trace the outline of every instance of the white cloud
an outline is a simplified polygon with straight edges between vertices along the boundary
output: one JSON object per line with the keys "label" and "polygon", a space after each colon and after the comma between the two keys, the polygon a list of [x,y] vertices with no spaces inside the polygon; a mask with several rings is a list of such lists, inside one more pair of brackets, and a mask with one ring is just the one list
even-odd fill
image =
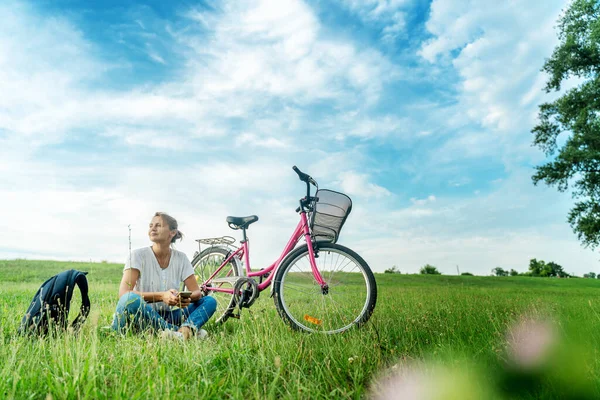
{"label": "white cloud", "polygon": [[379,272],[396,264],[403,272],[416,273],[426,262],[435,265],[445,274],[455,274],[457,264],[462,272],[468,271],[480,275],[488,275],[493,267],[513,268],[521,272],[527,271],[530,258],[554,261],[564,266],[566,270],[580,275],[598,269],[598,252],[583,249],[577,242],[570,228],[563,220],[571,203],[568,195],[559,193],[551,188],[534,187],[531,183],[528,169],[522,168],[506,179],[497,182],[488,194],[462,198],[431,195],[424,199],[410,199],[410,204],[402,208],[388,209],[385,203],[372,201],[355,208],[347,223],[343,236]]}
{"label": "white cloud", "polygon": [[407,118],[401,118],[394,115],[373,116],[361,111],[353,111],[340,115],[335,115],[331,117],[327,123],[330,127],[328,131],[335,134],[336,139],[342,140],[348,137],[356,137],[364,139],[369,139],[377,137],[400,135],[407,133],[406,128],[410,123]]}
{"label": "white cloud", "polygon": [[464,161],[470,159],[474,159],[486,157],[495,157],[498,153],[502,151],[502,143],[493,135],[488,132],[483,130],[479,131],[467,131],[458,133],[447,137],[447,141],[436,149],[432,149],[429,154],[430,159],[429,162],[431,166],[439,166],[439,164],[450,164],[454,163],[458,160]]}
{"label": "white cloud", "polygon": [[[580,275],[588,271],[596,271],[598,267],[598,254],[590,251],[584,253],[578,244],[569,238],[569,228],[564,226],[555,232],[556,236],[550,236],[536,232],[508,233],[494,237],[462,237],[440,240],[436,235],[414,235],[410,233],[400,236],[363,242],[360,247],[360,254],[380,271],[395,265],[404,273],[418,273],[419,269],[426,264],[433,264],[444,274],[457,275],[457,265],[460,272],[469,272],[479,275],[490,275],[492,269],[498,266],[508,270],[514,269],[520,272],[527,272],[530,258],[556,262],[564,267],[566,271]],[[572,262],[576,259],[577,263]]]}
{"label": "white cloud", "polygon": [[[446,76],[458,77],[458,82],[449,80],[448,84],[454,86],[454,105],[435,106],[436,110],[433,114],[452,113],[442,130],[445,140],[436,143],[436,149],[427,155],[427,161],[422,168],[423,176],[436,170],[440,163],[458,168],[466,158],[473,160],[489,158],[492,165],[503,164],[505,174],[515,173],[524,165],[538,164],[544,160],[544,154],[537,148],[531,146],[533,136],[530,131],[535,126],[539,103],[555,99],[555,94],[548,95],[542,89],[548,77],[540,71],[546,58],[551,55],[554,47],[558,42],[556,25],[561,9],[569,5],[567,0],[555,0],[547,2],[505,2],[481,1],[455,2],[447,0],[434,0],[426,26],[432,37],[424,42],[418,54],[432,66],[441,69]],[[570,88],[577,83],[571,80],[567,84]]]}
{"label": "white cloud", "polygon": [[350,195],[352,195],[369,198],[378,198],[392,195],[386,188],[385,188],[369,181],[369,176],[366,174],[361,174],[351,171],[341,173],[339,184],[343,191]]}
{"label": "white cloud", "polygon": [[[372,102],[377,99],[382,88],[382,82],[392,74],[392,65],[377,51],[359,49],[350,43],[323,37],[315,13],[302,2],[296,0],[266,1],[228,5],[222,15],[202,18],[202,22],[212,30],[214,39],[207,45],[186,36],[179,38],[196,50],[192,57],[202,56],[204,66],[209,55],[209,65],[203,68],[199,62],[191,61],[196,93],[206,93],[228,108],[231,102],[252,93],[254,97],[265,96],[290,99],[300,105],[324,99],[333,100],[342,104],[349,101],[355,106],[358,99],[368,99]],[[190,18],[198,20],[198,12],[190,14]]]}
{"label": "white cloud", "polygon": [[404,33],[406,24],[406,12],[402,10],[411,2],[408,0],[341,0],[344,5],[359,16],[365,23],[377,26],[383,26],[380,33],[381,39],[385,42],[394,42],[400,35]]}
{"label": "white cloud", "polygon": [[271,149],[284,149],[288,147],[286,143],[278,139],[272,137],[263,139],[259,138],[257,135],[249,133],[243,133],[236,138],[236,145],[239,147],[244,146],[257,147],[261,147]]}
{"label": "white cloud", "polygon": [[428,197],[423,199],[411,198],[410,200],[412,204],[420,206],[424,205],[428,203],[432,203],[436,201],[436,197],[433,195],[429,195]]}
{"label": "white cloud", "polygon": [[78,86],[82,80],[101,75],[104,67],[86,54],[93,48],[68,21],[59,17],[43,18],[33,13],[31,9],[21,3],[10,2],[0,5],[0,12],[6,19],[0,26],[0,102],[0,129],[4,129],[8,136],[27,136],[31,146],[41,142],[54,142],[64,135],[64,131],[69,128],[69,121],[77,115],[73,97],[79,97]]}
{"label": "white cloud", "polygon": [[[273,119],[273,105],[283,104],[283,112],[292,115],[305,106],[326,99],[341,110],[361,107],[376,102],[386,80],[395,74],[391,65],[378,51],[358,48],[350,43],[321,37],[319,24],[312,10],[300,1],[288,0],[284,2],[260,2],[247,6],[225,4],[223,13],[207,14],[190,13],[189,17],[213,30],[211,41],[200,44],[197,38],[184,30],[171,32],[180,43],[179,51],[186,53],[188,67],[177,80],[152,87],[141,87],[128,92],[104,89],[90,84],[110,68],[95,57],[94,49],[68,21],[57,19],[55,23],[44,22],[30,8],[18,7],[9,9],[13,23],[0,28],[0,59],[8,60],[0,71],[0,90],[4,95],[0,101],[0,128],[6,130],[13,139],[27,135],[34,146],[60,142],[77,130],[98,126],[97,132],[106,136],[126,135],[125,143],[155,147],[178,148],[169,140],[158,137],[157,125],[164,134],[179,132],[179,136],[196,137],[226,136],[231,118],[258,119]],[[249,133],[258,137],[254,142],[264,147],[282,147],[285,141],[258,125]],[[360,136],[371,136],[374,128],[364,125],[355,132]],[[31,37],[40,39],[28,47],[20,46]],[[295,129],[301,129],[299,118],[289,120]],[[160,62],[165,61],[158,54],[153,58]]]}
{"label": "white cloud", "polygon": [[[540,207],[526,171],[510,169],[511,175],[473,198],[451,198],[439,192],[421,199],[410,195],[415,176],[436,177],[441,162],[445,172],[461,161],[495,156],[504,150],[509,164],[528,152],[489,135],[487,130],[505,134],[532,115],[539,98],[539,61],[550,47],[552,11],[539,10],[543,28],[526,30],[525,17],[514,15],[511,7],[500,5],[497,15],[476,2],[444,11],[451,3],[434,1],[428,28],[435,38],[423,47],[423,56],[445,68],[452,65],[461,77],[456,107],[448,97],[435,103],[420,100],[404,106],[411,116],[375,112],[387,83],[400,77],[399,68],[382,53],[345,39],[328,37],[313,10],[299,0],[248,2],[215,3],[216,12],[189,12],[185,18],[195,26],[170,25],[166,29],[176,41],[168,44],[184,61],[170,81],[124,89],[104,88],[116,66],[99,59],[97,50],[68,19],[43,17],[21,3],[0,4],[0,14],[10,16],[0,28],[0,202],[10,215],[0,221],[0,230],[14,232],[3,244],[17,255],[40,258],[122,260],[127,250],[127,225],[132,224],[133,247],[146,245],[146,225],[153,212],[160,210],[174,214],[187,236],[179,248],[193,255],[196,237],[231,234],[224,221],[226,215],[259,215],[260,221],[251,227],[253,265],[259,268],[278,256],[297,220],[294,210],[305,189],[289,167],[295,164],[316,178],[322,186],[346,192],[353,197],[355,208],[345,228],[342,242],[364,255],[377,272],[394,265],[413,272],[428,261],[450,274],[455,262],[480,274],[498,265],[509,267],[528,257],[586,260],[577,267],[592,270],[565,223],[553,226],[567,211],[553,191],[547,207]],[[351,8],[390,35],[400,34],[404,2],[351,2]],[[397,166],[408,173],[395,175],[384,162],[373,162],[368,144],[372,141],[387,149],[400,143],[407,149],[416,140],[436,141],[439,150],[421,152]],[[128,150],[112,157],[99,150],[87,159],[60,143],[81,136],[99,141],[105,147],[117,142]],[[132,26],[149,31],[157,24],[136,17]],[[459,174],[451,180],[456,187],[476,183]],[[382,181],[381,173],[408,178],[405,182]],[[160,46],[140,50],[155,50],[158,64],[167,59]],[[528,3],[518,3],[519,12],[532,16]],[[518,20],[514,30],[501,29],[512,17]],[[68,160],[70,153],[82,159]],[[449,136],[460,128],[461,135]],[[576,270],[564,261],[567,270]]]}
{"label": "white cloud", "polygon": [[161,64],[166,65],[167,63],[163,57],[153,48],[151,44],[147,43],[146,45],[148,57],[152,60],[156,62]]}
{"label": "white cloud", "polygon": [[177,247],[191,255],[196,247],[194,238],[231,234],[225,223],[225,216],[257,214],[262,217],[260,226],[253,226],[251,232],[257,231],[257,244],[253,247],[259,255],[257,262],[265,260],[272,250],[271,243],[277,243],[294,228],[296,200],[292,198],[279,202],[263,201],[269,197],[278,198],[278,187],[296,188],[297,198],[301,197],[303,190],[302,185],[294,185],[295,177],[288,164],[269,161],[254,160],[251,164],[244,165],[228,163],[208,165],[193,165],[183,168],[175,166],[169,168],[131,167],[117,170],[107,169],[98,172],[100,182],[105,182],[107,177],[115,182],[107,186],[87,188],[76,181],[72,185],[59,178],[64,175],[70,176],[75,180],[91,177],[90,171],[79,171],[80,167],[58,167],[52,164],[31,162],[22,165],[21,175],[14,180],[20,184],[13,188],[11,182],[4,182],[0,189],[2,207],[10,211],[0,222],[0,229],[14,232],[3,242],[3,248],[28,257],[85,260],[101,260],[122,261],[128,247],[127,225],[132,225],[132,244],[134,248],[147,245],[146,225],[154,212],[164,210],[180,220],[181,229],[188,237]]}
{"label": "white cloud", "polygon": [[[328,162],[329,157],[309,156],[292,148],[292,143],[304,137],[281,137],[282,132],[300,133],[305,128],[303,106],[325,99],[344,111],[376,100],[392,67],[378,51],[360,49],[351,43],[320,37],[319,24],[311,10],[300,1],[254,3],[249,7],[225,4],[223,13],[189,15],[212,31],[212,40],[201,43],[183,30],[171,30],[187,58],[187,67],[178,79],[163,84],[134,88],[126,91],[102,89],[101,81],[112,67],[96,57],[96,50],[67,19],[46,19],[19,2],[2,8],[3,14],[10,15],[10,23],[0,26],[0,75],[0,129],[7,133],[2,139],[4,153],[0,164],[4,179],[0,188],[4,206],[11,205],[11,218],[2,222],[2,229],[19,226],[19,232],[35,231],[27,237],[16,235],[4,245],[35,257],[53,257],[75,259],[121,259],[126,224],[135,225],[134,246],[144,242],[146,219],[156,210],[185,214],[198,224],[188,226],[191,237],[221,233],[225,215],[257,213],[267,215],[255,229],[266,237],[263,250],[282,237],[282,220],[294,226],[296,198],[266,202],[266,198],[281,199],[283,193],[303,193],[289,167],[296,159],[306,164]],[[32,154],[77,135],[115,139],[139,152],[148,147],[173,153],[198,150],[198,159],[188,167],[157,165],[152,160],[124,167],[122,159],[113,167],[105,153],[101,162],[83,166],[75,162],[37,160]],[[346,185],[364,184],[364,196],[386,196],[386,190],[359,177],[349,178]],[[234,137],[228,118],[244,118],[246,131]],[[250,144],[265,151],[246,155],[242,149]],[[150,25],[139,19],[135,24],[145,30]],[[277,110],[270,107],[272,102],[285,104]],[[326,181],[329,171],[315,176]],[[237,141],[240,151],[229,146]],[[345,158],[349,167],[356,161]],[[210,150],[220,146],[218,155]],[[272,212],[280,217],[270,221]],[[214,162],[219,157],[226,161]]]}
{"label": "white cloud", "polygon": [[[557,33],[554,28],[561,8],[568,3],[564,0],[555,0],[548,2],[531,2],[522,0],[515,2],[473,1],[457,3],[449,0],[435,0],[431,5],[431,14],[426,26],[433,37],[424,43],[419,53],[423,58],[435,64],[441,56],[444,63],[449,59],[461,78],[458,107],[468,118],[491,130],[513,135],[527,132],[533,124],[536,106],[541,102],[544,77],[540,71],[545,58],[549,57],[557,41]],[[529,107],[515,107],[516,103]]]}

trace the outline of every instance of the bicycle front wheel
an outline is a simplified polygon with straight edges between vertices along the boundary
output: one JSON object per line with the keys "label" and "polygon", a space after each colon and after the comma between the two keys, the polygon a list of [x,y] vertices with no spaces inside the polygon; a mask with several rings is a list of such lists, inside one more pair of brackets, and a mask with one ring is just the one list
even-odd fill
{"label": "bicycle front wheel", "polygon": [[[208,295],[212,296],[217,302],[217,308],[215,312],[215,323],[222,323],[226,321],[232,313],[235,307],[235,300],[233,294],[233,290],[236,280],[240,275],[240,267],[238,264],[238,260],[234,257],[225,265],[218,272],[212,279],[209,278],[219,269],[230,253],[228,249],[217,247],[212,247],[206,249],[197,255],[192,261],[192,265],[199,285],[205,284],[209,288]],[[212,290],[210,288],[224,289],[231,290],[231,293]]]}
{"label": "bicycle front wheel", "polygon": [[368,321],[375,307],[377,296],[377,289],[375,279],[367,263],[355,252],[341,245],[327,243],[317,244],[318,256],[315,260],[320,273],[327,285],[326,289],[316,281],[310,265],[308,249],[306,245],[295,250],[278,270],[274,283],[274,301],[279,314],[292,329],[331,334],[345,331],[356,326],[360,326]]}

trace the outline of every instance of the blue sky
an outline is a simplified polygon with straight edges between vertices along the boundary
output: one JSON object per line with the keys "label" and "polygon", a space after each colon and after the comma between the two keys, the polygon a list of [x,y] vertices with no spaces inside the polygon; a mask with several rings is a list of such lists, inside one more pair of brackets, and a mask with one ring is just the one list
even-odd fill
{"label": "blue sky", "polygon": [[34,2],[7,0],[0,4],[0,136],[0,200],[5,211],[0,223],[4,239],[0,249],[0,258],[26,258],[124,261],[128,250],[128,224],[134,248],[147,245],[146,227],[154,211],[165,211],[177,218],[186,237],[177,247],[191,256],[196,248],[194,238],[233,234],[224,223],[226,215],[258,215],[261,220],[250,229],[253,267],[262,267],[277,256],[296,223],[295,206],[304,189],[290,167],[295,164],[313,176],[322,187],[345,192],[353,198],[354,208],[339,242],[359,251],[377,272],[395,265],[402,271],[413,273],[428,262],[447,274],[466,271],[485,275],[497,266],[525,271],[531,258],[555,261],[576,275],[599,270],[598,254],[580,246],[565,219],[572,202],[568,194],[531,183],[532,168],[545,160],[542,152],[531,146],[538,105],[557,96],[542,91],[546,78],[540,69],[558,41],[554,25],[567,1],[521,1],[381,0],[214,2],[178,1],[167,2],[47,0]]}

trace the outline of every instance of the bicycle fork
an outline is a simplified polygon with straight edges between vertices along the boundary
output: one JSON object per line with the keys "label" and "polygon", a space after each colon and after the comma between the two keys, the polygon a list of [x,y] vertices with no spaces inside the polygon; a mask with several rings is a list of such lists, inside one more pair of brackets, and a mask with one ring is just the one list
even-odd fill
{"label": "bicycle fork", "polygon": [[[329,292],[329,285],[325,281],[322,276],[316,264],[316,260],[319,256],[319,250],[317,246],[316,241],[313,241],[307,227],[305,230],[305,237],[309,254],[309,259],[312,272],[316,280],[320,284],[322,295],[327,295]],[[303,213],[303,217],[306,218],[304,214]]]}

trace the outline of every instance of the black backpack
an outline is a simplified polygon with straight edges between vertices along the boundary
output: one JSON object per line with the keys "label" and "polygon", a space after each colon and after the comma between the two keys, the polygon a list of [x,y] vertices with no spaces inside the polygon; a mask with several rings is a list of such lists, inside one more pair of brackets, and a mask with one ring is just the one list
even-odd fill
{"label": "black backpack", "polygon": [[19,329],[20,335],[28,334],[47,335],[50,326],[56,327],[65,330],[67,329],[69,310],[75,284],[79,287],[82,299],[82,303],[80,313],[74,321],[72,325],[74,331],[77,331],[88,315],[90,310],[90,302],[88,294],[88,284],[86,276],[87,272],[83,272],[71,269],[60,273],[48,279],[38,290],[21,322]]}

